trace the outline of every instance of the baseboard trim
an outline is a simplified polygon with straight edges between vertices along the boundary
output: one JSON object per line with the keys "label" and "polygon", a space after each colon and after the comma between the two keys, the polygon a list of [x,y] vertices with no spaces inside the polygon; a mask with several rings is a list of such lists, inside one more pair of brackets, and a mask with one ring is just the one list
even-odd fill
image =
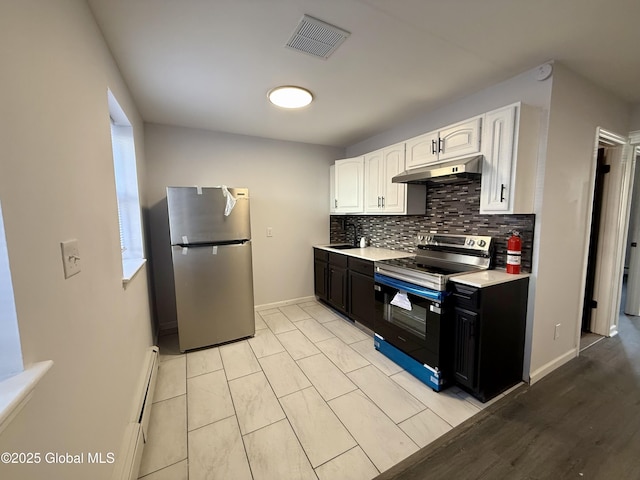
{"label": "baseboard trim", "polygon": [[147,440],[151,408],[157,378],[159,350],[157,346],[153,346],[148,349],[143,367],[132,414],[131,420],[126,427],[116,466],[113,472],[112,480],[137,480],[144,446]]}
{"label": "baseboard trim", "polygon": [[574,358],[578,356],[578,348],[574,348],[557,358],[537,369],[531,373],[530,378],[530,385],[532,385],[543,378],[545,376]]}
{"label": "baseboard trim", "polygon": [[302,297],[294,299],[277,302],[266,304],[258,305],[254,307],[255,311],[258,311],[275,308],[279,307],[303,302],[308,301],[315,301],[317,297],[313,296],[306,297]]}

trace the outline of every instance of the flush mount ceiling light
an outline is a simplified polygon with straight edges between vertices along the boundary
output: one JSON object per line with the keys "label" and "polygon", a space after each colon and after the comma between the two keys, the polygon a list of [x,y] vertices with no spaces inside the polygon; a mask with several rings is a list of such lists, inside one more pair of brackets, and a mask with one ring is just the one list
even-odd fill
{"label": "flush mount ceiling light", "polygon": [[307,90],[303,88],[294,86],[280,86],[282,87],[277,87],[268,92],[268,99],[275,105],[284,108],[294,109],[297,108],[301,108],[310,104],[313,98],[312,94]]}

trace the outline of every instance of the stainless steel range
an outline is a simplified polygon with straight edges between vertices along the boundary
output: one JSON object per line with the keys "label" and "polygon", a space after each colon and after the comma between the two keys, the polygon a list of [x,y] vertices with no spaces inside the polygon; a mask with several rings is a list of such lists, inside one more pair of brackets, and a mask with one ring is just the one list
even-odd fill
{"label": "stainless steel range", "polygon": [[453,332],[447,288],[447,282],[452,276],[492,268],[493,240],[488,236],[420,233],[417,237],[417,254],[413,257],[375,262],[375,283],[376,313],[374,318],[375,348],[437,391],[445,386],[450,376],[452,361]]}
{"label": "stainless steel range", "polygon": [[375,273],[398,279],[438,291],[445,291],[448,279],[452,276],[490,268],[493,250],[493,244],[492,237],[486,236],[420,233],[417,237],[416,247],[417,251],[415,257],[410,257],[376,262]]}

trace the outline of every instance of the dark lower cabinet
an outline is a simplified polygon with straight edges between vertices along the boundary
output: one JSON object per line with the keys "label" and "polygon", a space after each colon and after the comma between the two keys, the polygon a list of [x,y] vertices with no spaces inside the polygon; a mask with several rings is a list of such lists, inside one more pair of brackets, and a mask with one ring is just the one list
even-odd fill
{"label": "dark lower cabinet", "polygon": [[315,295],[323,300],[327,301],[328,297],[327,284],[328,286],[328,263],[316,260],[314,263],[314,268],[315,282],[314,280]]}
{"label": "dark lower cabinet", "polygon": [[375,314],[374,268],[373,262],[365,260],[350,257],[348,260],[348,314],[351,319],[355,320],[373,330],[373,321]]}
{"label": "dark lower cabinet", "polygon": [[471,389],[476,387],[477,374],[476,370],[477,364],[477,359],[476,355],[477,347],[477,336],[476,332],[478,325],[478,314],[457,307],[454,308],[455,354],[454,360],[455,376],[457,383]]}
{"label": "dark lower cabinet", "polygon": [[348,278],[347,273],[347,269],[341,266],[329,263],[328,267],[329,271],[328,276],[329,276],[328,285],[328,294],[327,301],[333,306],[339,310],[346,313],[347,311],[347,284]]}
{"label": "dark lower cabinet", "polygon": [[457,384],[483,402],[487,401],[522,381],[528,287],[528,277],[495,285],[479,288],[452,282],[454,337],[454,379]]}
{"label": "dark lower cabinet", "polygon": [[350,318],[359,322],[372,329],[375,311],[374,280],[374,266],[372,261],[362,259],[320,249],[314,247],[314,285],[315,295]]}

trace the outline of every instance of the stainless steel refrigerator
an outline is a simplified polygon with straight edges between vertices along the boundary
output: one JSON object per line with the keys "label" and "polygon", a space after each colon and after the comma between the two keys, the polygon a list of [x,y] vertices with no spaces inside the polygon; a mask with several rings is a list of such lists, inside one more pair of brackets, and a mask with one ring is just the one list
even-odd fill
{"label": "stainless steel refrigerator", "polygon": [[254,335],[255,331],[251,239],[248,188],[202,187],[167,187],[167,199],[177,313],[179,344],[181,351],[214,345]]}

